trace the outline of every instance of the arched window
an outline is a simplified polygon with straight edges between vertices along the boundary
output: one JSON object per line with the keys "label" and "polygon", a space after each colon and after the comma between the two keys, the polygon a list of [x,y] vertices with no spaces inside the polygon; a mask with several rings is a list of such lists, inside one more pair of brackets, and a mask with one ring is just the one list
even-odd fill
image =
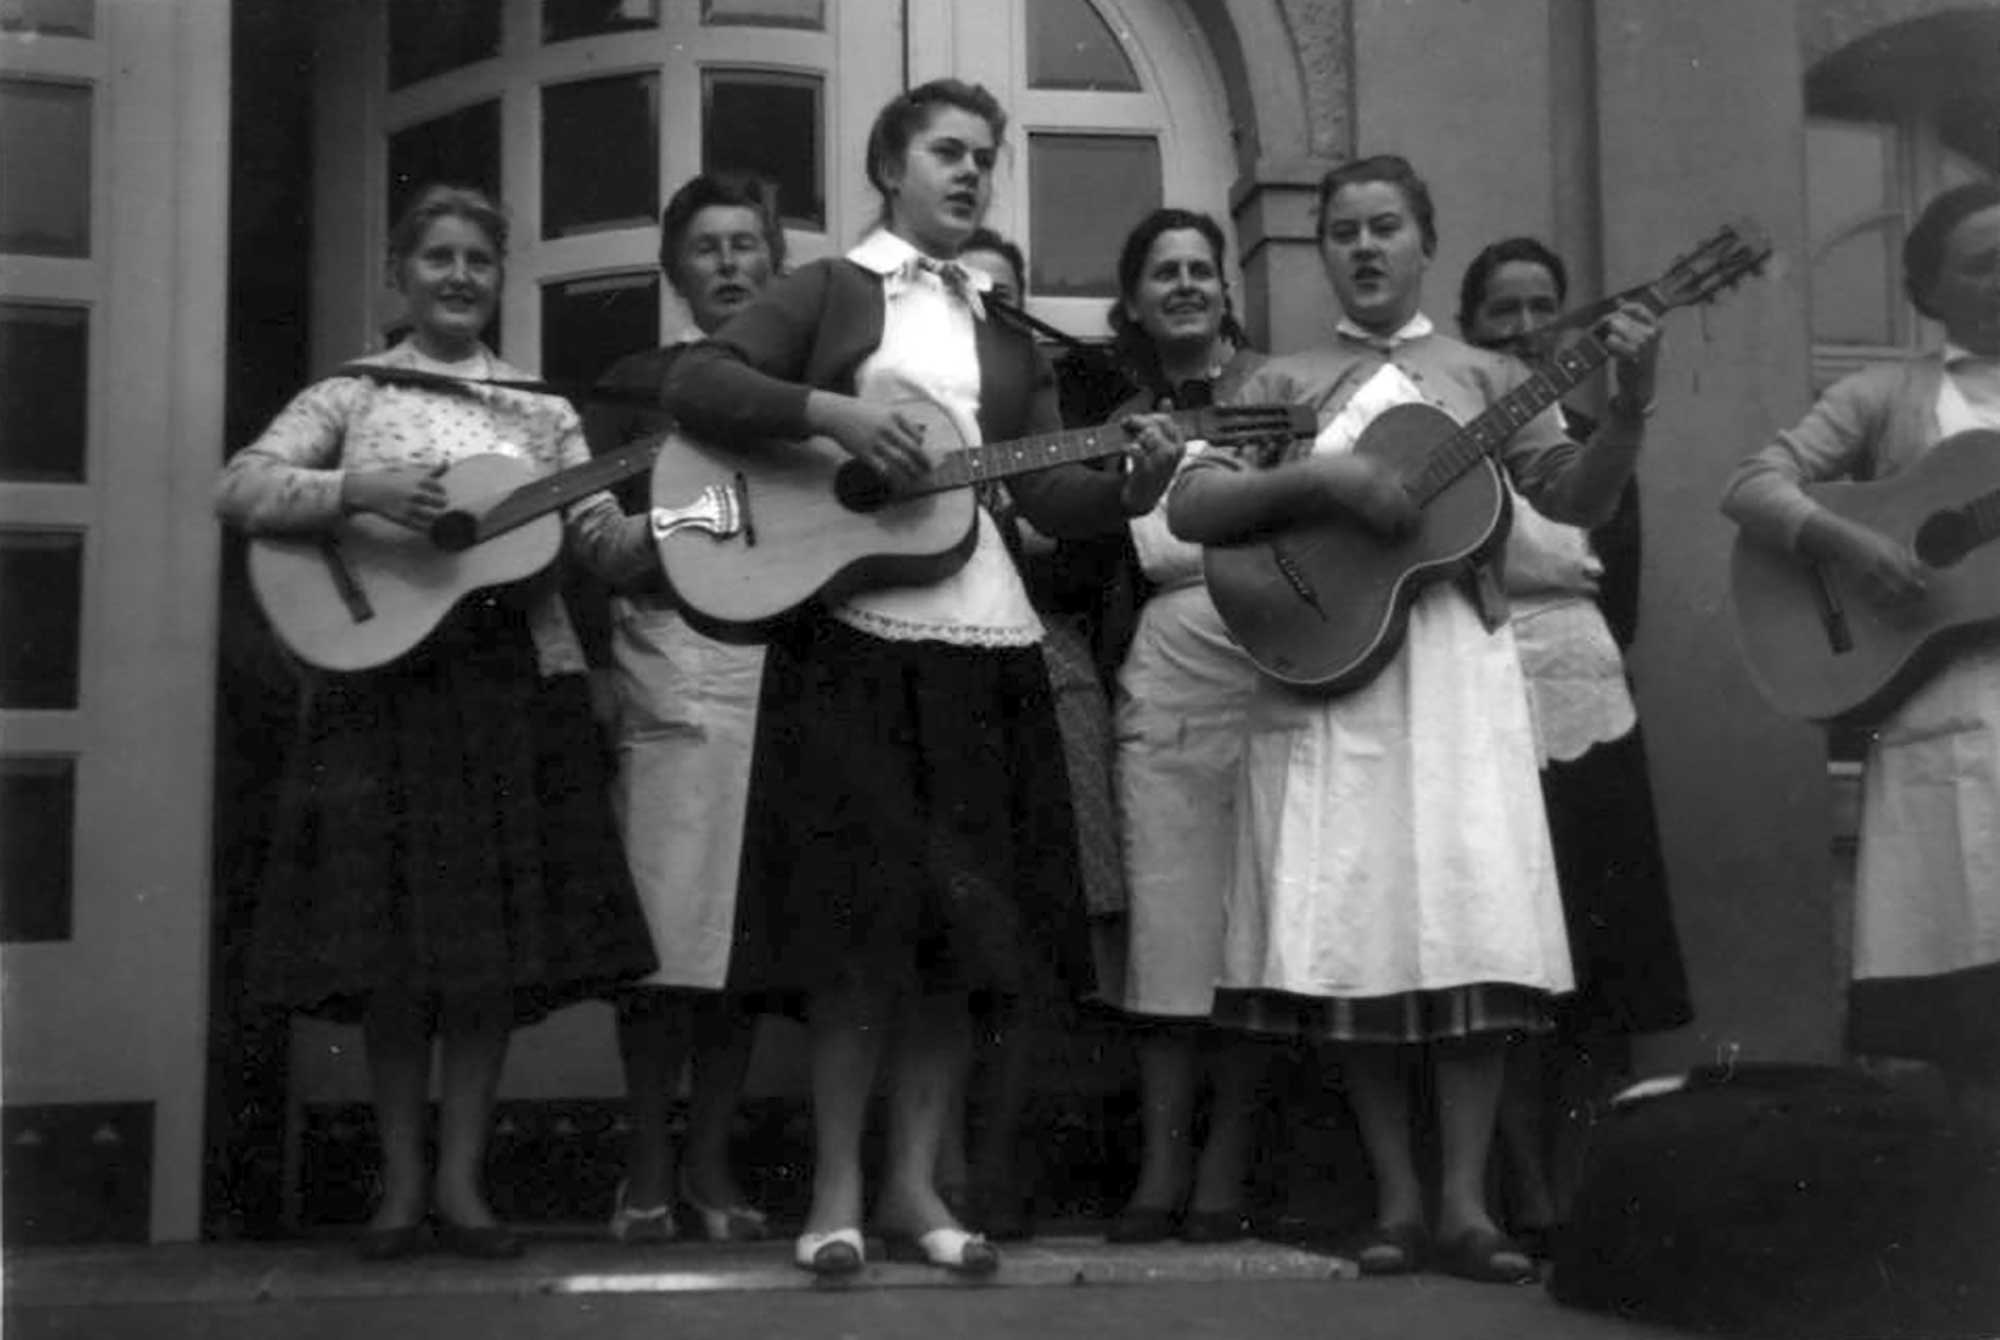
{"label": "arched window", "polygon": [[903,85],[949,74],[988,85],[1008,109],[1012,125],[990,222],[1029,252],[1034,313],[1083,338],[1103,338],[1117,243],[1139,215],[1162,201],[1202,208],[1225,218],[1232,161],[1220,76],[1181,0],[841,0],[441,0],[421,5],[362,0],[323,19],[317,205],[315,363],[327,366],[379,339],[400,305],[377,281],[386,226],[414,188],[440,178],[483,186],[504,201],[513,223],[508,280],[495,337],[507,356],[558,378],[592,378],[615,357],[672,335],[685,319],[656,270],[658,209],[677,184],[704,168],[755,170],[777,181],[794,260],[843,252],[875,222],[879,204],[866,181],[860,153],[873,113]]}
{"label": "arched window", "polygon": [[1934,342],[1937,336],[1911,309],[1901,290],[1900,243],[1924,202],[1945,188],[2000,169],[2000,12],[1951,11],[1892,25],[1842,47],[1814,65],[1807,77],[1806,159],[1811,311],[1815,384],[1822,387],[1869,361]]}

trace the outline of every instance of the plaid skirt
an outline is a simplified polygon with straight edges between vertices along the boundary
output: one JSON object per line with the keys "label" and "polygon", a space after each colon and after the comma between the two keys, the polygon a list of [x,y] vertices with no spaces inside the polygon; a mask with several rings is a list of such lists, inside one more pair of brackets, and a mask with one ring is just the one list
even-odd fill
{"label": "plaid skirt", "polygon": [[362,673],[316,675],[306,690],[253,925],[248,984],[254,999],[348,1021],[356,1021],[379,990],[408,993],[434,1010],[442,1003],[507,995],[518,1024],[651,971],[655,957],[610,815],[605,765],[583,675],[543,679],[518,601],[502,596],[469,599],[417,650],[388,666]]}
{"label": "plaid skirt", "polygon": [[1483,1034],[1548,1032],[1553,1026],[1553,996],[1535,988],[1503,983],[1480,983],[1466,986],[1361,998],[1304,996],[1277,991],[1218,989],[1212,1018],[1220,1025],[1307,1042],[1414,1044]]}
{"label": "plaid skirt", "polygon": [[959,990],[1073,1003],[1090,993],[1094,976],[1074,824],[1048,675],[1039,647],[985,648],[876,638],[813,615],[784,630],[769,646],[755,745],[729,985],[732,990],[782,994],[862,987],[919,994]]}

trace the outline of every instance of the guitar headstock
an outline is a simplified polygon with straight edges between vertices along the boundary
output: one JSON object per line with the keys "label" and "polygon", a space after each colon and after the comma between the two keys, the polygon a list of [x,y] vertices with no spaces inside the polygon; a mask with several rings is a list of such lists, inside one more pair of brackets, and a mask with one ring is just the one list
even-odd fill
{"label": "guitar headstock", "polygon": [[1760,272],[1774,251],[1770,237],[1753,219],[1741,218],[1728,223],[1673,263],[1664,275],[1646,288],[1661,310],[1710,302],[1748,277]]}
{"label": "guitar headstock", "polygon": [[1243,404],[1210,406],[1176,415],[1189,437],[1208,441],[1212,446],[1241,447],[1313,437],[1318,431],[1317,416],[1310,406],[1291,404]]}

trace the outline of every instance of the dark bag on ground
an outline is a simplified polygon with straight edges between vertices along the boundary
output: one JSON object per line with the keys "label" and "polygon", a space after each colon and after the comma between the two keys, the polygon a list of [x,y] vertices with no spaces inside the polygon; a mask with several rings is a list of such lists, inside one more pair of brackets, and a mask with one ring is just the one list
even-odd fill
{"label": "dark bag on ground", "polygon": [[1569,1228],[1556,1243],[1548,1288],[1560,1303],[1698,1330],[1765,1337],[2000,1335],[2000,1151],[1956,1122],[1940,1101],[1852,1070],[1802,1066],[1759,1065],[1691,1071],[1669,1091],[1620,1099],[1595,1126]]}

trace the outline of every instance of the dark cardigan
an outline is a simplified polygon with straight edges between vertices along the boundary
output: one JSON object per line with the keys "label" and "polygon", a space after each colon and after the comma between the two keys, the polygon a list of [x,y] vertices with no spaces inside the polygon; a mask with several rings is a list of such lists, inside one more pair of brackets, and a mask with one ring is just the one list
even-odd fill
{"label": "dark cardigan", "polygon": [[[806,402],[813,388],[853,395],[860,366],[881,342],[886,309],[882,276],[846,259],[816,261],[772,284],[709,339],[683,352],[667,375],[662,395],[672,415],[692,433],[743,444],[807,436]],[[1045,358],[1026,334],[991,319],[974,322],[982,388],[977,419],[985,441],[996,442],[1061,429],[1054,375]],[[1073,464],[1013,477],[1007,484],[1024,518],[1054,538],[1085,538],[1124,526],[1127,519],[1120,497],[1122,480],[1117,474]]]}

